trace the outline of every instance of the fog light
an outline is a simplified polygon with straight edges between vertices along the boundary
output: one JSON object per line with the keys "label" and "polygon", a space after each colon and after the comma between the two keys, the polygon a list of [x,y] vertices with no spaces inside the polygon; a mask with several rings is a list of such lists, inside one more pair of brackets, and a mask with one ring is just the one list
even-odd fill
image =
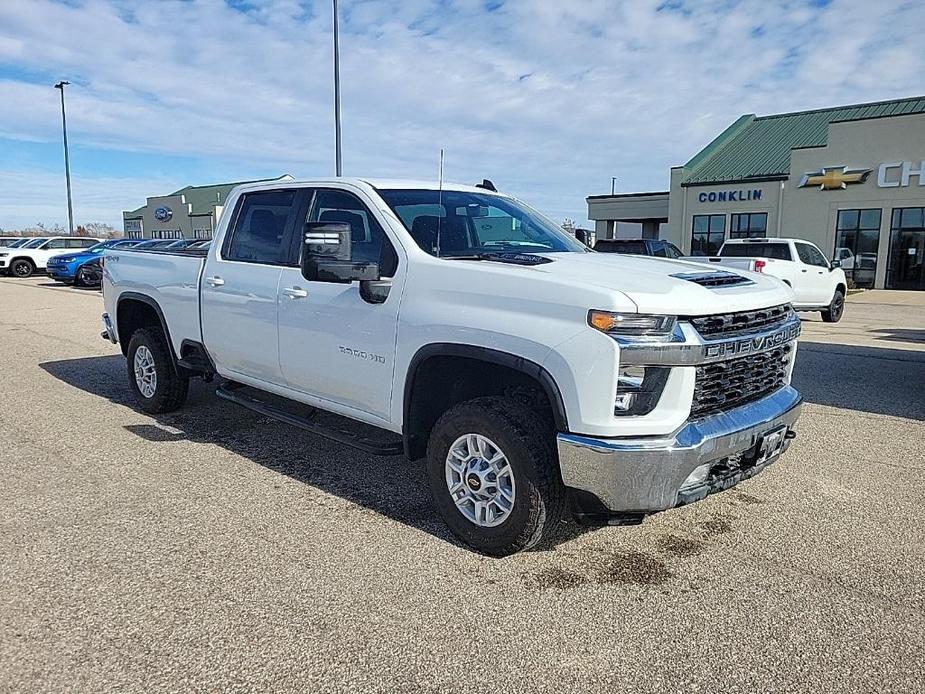
{"label": "fog light", "polygon": [[614,406],[614,414],[618,416],[625,415],[644,415],[652,411],[657,403],[667,379],[669,369],[660,367],[627,366],[619,369],[617,376],[617,385]]}
{"label": "fog light", "polygon": [[708,463],[695,468],[684,481],[681,486],[679,491],[682,491],[702,485],[709,476],[712,465]]}
{"label": "fog light", "polygon": [[636,399],[636,393],[629,392],[627,393],[622,393],[618,391],[617,395],[616,395],[614,407],[616,412],[627,412],[632,409]]}

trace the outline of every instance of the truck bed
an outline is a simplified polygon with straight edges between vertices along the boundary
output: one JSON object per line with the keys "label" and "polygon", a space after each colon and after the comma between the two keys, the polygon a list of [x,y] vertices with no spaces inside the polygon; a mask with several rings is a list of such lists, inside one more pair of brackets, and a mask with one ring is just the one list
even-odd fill
{"label": "truck bed", "polygon": [[155,300],[160,308],[167,324],[174,350],[179,353],[183,340],[202,341],[199,307],[199,288],[207,250],[145,251],[128,249],[113,249],[105,253],[105,268],[103,284],[104,301],[109,315],[115,315],[115,310],[119,297],[129,293],[135,293]]}

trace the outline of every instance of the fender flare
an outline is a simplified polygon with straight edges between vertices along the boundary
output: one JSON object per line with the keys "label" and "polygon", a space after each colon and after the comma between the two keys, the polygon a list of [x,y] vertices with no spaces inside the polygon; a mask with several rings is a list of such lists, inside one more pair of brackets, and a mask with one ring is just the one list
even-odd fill
{"label": "fender flare", "polygon": [[[162,310],[156,300],[147,295],[137,292],[127,291],[120,294],[116,304],[116,326],[117,334],[119,331],[119,320],[120,308],[123,302],[127,300],[132,300],[139,301],[148,305],[154,310],[158,318],[173,360],[176,362],[177,358],[170,335],[166,320]],[[128,344],[120,333],[118,334],[120,345],[123,345],[123,351],[127,350]]]}
{"label": "fender flare", "polygon": [[403,391],[403,437],[407,451],[410,445],[410,433],[408,425],[410,421],[411,403],[416,377],[420,367],[425,361],[433,357],[442,356],[467,358],[507,367],[531,377],[541,385],[550,403],[556,428],[560,431],[568,431],[568,422],[564,402],[558,386],[551,374],[539,364],[520,356],[509,353],[480,346],[458,343],[432,343],[419,348],[410,361]]}

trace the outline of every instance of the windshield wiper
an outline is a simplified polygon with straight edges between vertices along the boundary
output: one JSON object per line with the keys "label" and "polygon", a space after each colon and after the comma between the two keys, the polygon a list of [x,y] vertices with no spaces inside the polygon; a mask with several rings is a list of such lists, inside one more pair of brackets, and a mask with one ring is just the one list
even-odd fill
{"label": "windshield wiper", "polygon": [[552,259],[541,256],[528,253],[518,252],[482,252],[484,253],[460,255],[440,256],[446,259],[486,261],[491,261],[522,265],[538,265],[553,262]]}

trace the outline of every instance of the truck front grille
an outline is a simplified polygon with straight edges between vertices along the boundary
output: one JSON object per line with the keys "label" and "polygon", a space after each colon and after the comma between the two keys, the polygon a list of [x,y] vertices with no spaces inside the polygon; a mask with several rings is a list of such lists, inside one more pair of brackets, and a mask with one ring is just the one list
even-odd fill
{"label": "truck front grille", "polygon": [[737,407],[756,400],[777,390],[786,384],[787,372],[793,349],[792,342],[768,351],[725,361],[706,364],[696,367],[696,376],[694,396],[690,418],[695,419]]}
{"label": "truck front grille", "polygon": [[710,339],[730,337],[754,331],[765,330],[784,323],[793,313],[792,307],[788,303],[764,309],[749,311],[687,318],[702,337]]}

